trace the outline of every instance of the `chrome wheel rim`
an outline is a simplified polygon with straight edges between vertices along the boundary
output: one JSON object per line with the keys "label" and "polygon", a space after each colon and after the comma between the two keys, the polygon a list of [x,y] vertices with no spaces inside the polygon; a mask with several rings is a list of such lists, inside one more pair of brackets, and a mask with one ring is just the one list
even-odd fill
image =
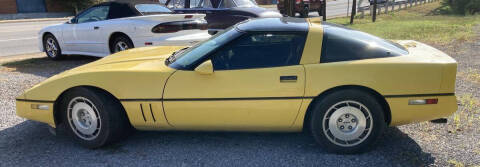
{"label": "chrome wheel rim", "polygon": [[117,52],[123,51],[129,49],[129,47],[127,43],[123,41],[120,41],[115,44],[115,48],[114,51]]}
{"label": "chrome wheel rim", "polygon": [[79,137],[85,140],[94,140],[99,134],[101,128],[100,117],[99,113],[95,105],[91,101],[86,98],[82,97],[76,97],[71,100],[68,105],[68,110],[67,115],[70,126],[75,134]]}
{"label": "chrome wheel rim", "polygon": [[363,142],[370,134],[372,130],[373,122],[370,111],[367,107],[357,101],[348,101],[342,101],[333,105],[333,106],[328,109],[323,119],[323,131],[326,137],[333,143],[337,145],[347,147],[351,147],[359,144]]}
{"label": "chrome wheel rim", "polygon": [[48,38],[46,41],[46,46],[45,44],[47,54],[51,57],[56,57],[58,53],[58,49],[56,45],[56,41],[52,38]]}

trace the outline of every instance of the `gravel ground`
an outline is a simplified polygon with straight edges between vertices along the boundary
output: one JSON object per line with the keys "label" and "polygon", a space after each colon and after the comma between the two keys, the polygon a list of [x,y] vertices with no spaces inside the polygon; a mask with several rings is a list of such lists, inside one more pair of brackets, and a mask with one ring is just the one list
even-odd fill
{"label": "gravel ground", "polygon": [[479,107],[480,89],[480,83],[474,78],[476,72],[471,70],[480,70],[480,39],[472,42],[454,42],[448,46],[436,46],[456,58],[459,63],[457,85],[457,95],[460,100],[456,118],[452,116],[447,124],[435,124],[428,122],[388,128],[376,146],[372,151],[358,155],[338,155],[326,153],[308,134],[300,133],[252,133],[158,132],[137,132],[125,141],[101,149],[93,150],[85,149],[74,143],[66,136],[61,133],[57,136],[53,136],[48,133],[47,125],[19,118],[15,114],[15,97],[31,86],[59,72],[96,60],[92,58],[75,56],[59,62],[54,62],[44,58],[37,58],[6,64],[0,66],[0,166],[65,166],[69,165],[84,166],[374,166],[452,166],[456,164],[463,164],[469,166],[480,165],[480,135],[478,127],[480,123]]}

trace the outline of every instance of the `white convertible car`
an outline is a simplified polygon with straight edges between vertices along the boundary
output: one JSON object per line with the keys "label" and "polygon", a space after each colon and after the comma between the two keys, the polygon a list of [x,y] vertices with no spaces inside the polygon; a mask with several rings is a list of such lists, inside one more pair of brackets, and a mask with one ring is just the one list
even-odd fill
{"label": "white convertible car", "polygon": [[106,2],[88,8],[66,23],[50,26],[43,29],[39,32],[39,36],[40,50],[46,52],[47,56],[55,60],[61,58],[65,55],[83,55],[103,57],[113,53],[131,48],[153,45],[187,45],[191,42],[200,41],[210,37],[205,29],[207,24],[204,18],[205,14],[175,14],[169,9],[158,4],[139,4],[112,2]]}

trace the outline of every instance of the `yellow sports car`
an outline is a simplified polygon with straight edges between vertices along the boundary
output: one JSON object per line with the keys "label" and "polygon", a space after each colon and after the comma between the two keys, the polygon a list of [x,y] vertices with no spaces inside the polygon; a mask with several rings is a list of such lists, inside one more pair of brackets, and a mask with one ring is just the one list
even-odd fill
{"label": "yellow sports car", "polygon": [[323,22],[317,19],[281,18],[267,18],[242,22],[192,47],[170,46],[140,48],[124,51],[54,76],[28,90],[17,98],[17,114],[22,117],[46,123],[53,127],[64,126],[79,143],[89,148],[97,148],[125,137],[132,129],[143,130],[243,131],[262,131],[297,132],[307,129],[326,150],[338,153],[355,153],[368,150],[386,127],[447,117],[457,110],[455,91],[456,61],[439,50],[415,41],[389,41],[362,32]]}

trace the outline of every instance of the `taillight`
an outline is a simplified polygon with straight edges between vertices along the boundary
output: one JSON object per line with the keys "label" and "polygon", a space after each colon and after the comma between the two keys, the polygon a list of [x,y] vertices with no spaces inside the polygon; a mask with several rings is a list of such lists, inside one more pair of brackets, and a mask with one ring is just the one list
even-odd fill
{"label": "taillight", "polygon": [[181,21],[167,22],[159,24],[152,28],[152,32],[155,33],[170,33],[177,32],[183,30],[187,30],[198,29],[203,30],[207,29],[207,22],[204,20],[190,20],[186,21]]}
{"label": "taillight", "polygon": [[193,15],[185,15],[184,18],[186,19],[193,18]]}

